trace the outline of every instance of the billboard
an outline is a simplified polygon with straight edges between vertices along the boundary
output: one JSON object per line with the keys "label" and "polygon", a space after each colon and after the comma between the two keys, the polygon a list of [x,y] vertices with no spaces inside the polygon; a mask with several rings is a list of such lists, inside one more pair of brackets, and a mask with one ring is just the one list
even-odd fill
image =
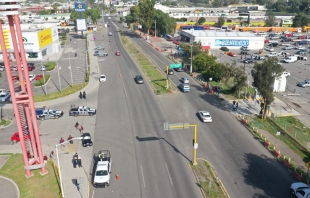
{"label": "billboard", "polygon": [[60,40],[59,39],[57,26],[50,27],[52,28],[52,38],[53,42]]}
{"label": "billboard", "polygon": [[86,19],[84,18],[78,18],[80,19],[76,19],[76,25],[77,31],[86,31],[87,29],[86,23]]}
{"label": "billboard", "polygon": [[84,3],[75,3],[74,6],[75,12],[85,12],[86,10],[86,4]]}
{"label": "billboard", "polygon": [[52,43],[53,41],[52,33],[52,29],[51,28],[47,28],[47,29],[40,31],[36,34],[38,34],[38,39],[40,48],[42,48]]}
{"label": "billboard", "polygon": [[237,40],[233,39],[215,39],[215,46],[241,46],[239,47],[244,46],[249,46],[249,40],[239,40],[235,39]]}

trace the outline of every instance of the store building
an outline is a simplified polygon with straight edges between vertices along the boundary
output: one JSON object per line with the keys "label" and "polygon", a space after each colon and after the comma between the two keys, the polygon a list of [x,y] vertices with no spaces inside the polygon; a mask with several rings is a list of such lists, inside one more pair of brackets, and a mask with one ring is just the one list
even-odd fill
{"label": "store building", "polygon": [[193,42],[201,42],[203,50],[212,49],[218,49],[222,47],[227,47],[230,49],[240,49],[241,46],[246,46],[249,48],[247,49],[256,50],[263,49],[264,47],[264,37],[258,36],[253,33],[249,32],[242,32],[234,31],[228,32],[224,31],[206,30],[183,30],[179,32],[181,36],[181,40],[192,43]]}
{"label": "store building", "polygon": [[[50,24],[46,23],[44,24],[21,24],[22,34],[23,38],[23,42],[27,60],[42,59],[46,56],[55,53],[59,52],[61,50],[61,46],[59,40],[58,32],[58,28],[56,24]],[[10,31],[9,27],[3,26],[3,33],[5,38],[6,46],[8,54],[7,54],[11,59],[15,59],[15,55]],[[3,55],[1,50],[0,55],[0,59],[3,60]]]}

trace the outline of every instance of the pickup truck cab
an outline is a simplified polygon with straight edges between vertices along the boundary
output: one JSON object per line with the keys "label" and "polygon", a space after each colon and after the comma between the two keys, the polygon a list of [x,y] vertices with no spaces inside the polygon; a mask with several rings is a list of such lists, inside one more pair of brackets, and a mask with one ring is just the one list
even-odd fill
{"label": "pickup truck cab", "polygon": [[93,174],[93,186],[97,188],[97,187],[101,187],[105,188],[105,187],[109,186],[110,182],[110,177],[112,160],[111,158],[110,151],[108,150],[102,150],[97,153],[99,154],[95,154],[94,161],[95,170]]}
{"label": "pickup truck cab", "polygon": [[93,109],[85,106],[81,106],[71,105],[71,107],[69,111],[69,115],[72,116],[92,116],[96,114],[96,109]]}
{"label": "pickup truck cab", "polygon": [[63,116],[63,111],[50,109],[40,108],[38,108],[34,111],[36,112],[36,116],[38,120],[55,119],[57,119]]}

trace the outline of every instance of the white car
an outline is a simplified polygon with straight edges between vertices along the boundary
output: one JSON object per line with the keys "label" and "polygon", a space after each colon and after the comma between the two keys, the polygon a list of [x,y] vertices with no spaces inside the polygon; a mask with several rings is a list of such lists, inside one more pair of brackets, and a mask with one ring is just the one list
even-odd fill
{"label": "white car", "polygon": [[265,47],[265,50],[268,51],[273,52],[275,50],[271,47]]}
{"label": "white car", "polygon": [[278,55],[278,53],[276,52],[270,52],[272,53],[265,55],[268,57],[277,57]]}
{"label": "white car", "polygon": [[285,72],[284,70],[283,75],[286,77],[290,76],[290,73],[286,71]]}
{"label": "white car", "polygon": [[307,48],[300,46],[295,47],[296,50],[300,50],[305,49]]}
{"label": "white car", "polygon": [[3,92],[1,93],[0,94],[0,100],[1,102],[5,102],[6,100],[10,98],[10,93],[8,92]]}
{"label": "white car", "polygon": [[29,78],[31,82],[32,81],[35,79],[36,75],[34,74],[29,74]]}
{"label": "white car", "polygon": [[41,71],[46,71],[46,66],[42,66],[41,69]]}
{"label": "white car", "polygon": [[106,82],[106,76],[104,75],[100,75],[99,81],[102,82]]}
{"label": "white car", "polygon": [[296,33],[295,33],[291,36],[296,37],[302,36],[302,34]]}
{"label": "white car", "polygon": [[17,66],[10,66],[11,70],[16,71],[18,70]]}
{"label": "white car", "polygon": [[0,71],[5,71],[5,66],[0,66]]}
{"label": "white car", "polygon": [[269,40],[269,41],[270,44],[274,43],[278,43],[278,41],[274,40]]}
{"label": "white car", "polygon": [[282,49],[287,50],[291,50],[295,48],[292,46],[287,46]]}
{"label": "white car", "polygon": [[298,182],[291,184],[290,189],[291,195],[295,197],[301,198],[305,197],[309,197],[310,193],[310,187],[306,184],[301,182]]}
{"label": "white car", "polygon": [[186,84],[189,83],[189,79],[187,77],[183,77],[182,76],[181,81]]}
{"label": "white car", "polygon": [[111,36],[112,36],[112,32],[109,32],[108,35]]}
{"label": "white car", "polygon": [[209,112],[205,111],[199,111],[198,113],[200,117],[203,122],[212,122],[212,118]]}

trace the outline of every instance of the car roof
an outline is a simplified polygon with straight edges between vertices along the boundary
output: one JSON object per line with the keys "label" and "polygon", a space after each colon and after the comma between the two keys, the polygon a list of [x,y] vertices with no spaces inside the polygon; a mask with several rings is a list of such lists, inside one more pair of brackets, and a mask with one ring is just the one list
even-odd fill
{"label": "car roof", "polygon": [[211,114],[207,111],[200,111],[200,113],[202,113],[204,115],[209,115]]}
{"label": "car roof", "polygon": [[103,74],[101,75],[99,76],[101,77],[105,77],[105,75]]}

